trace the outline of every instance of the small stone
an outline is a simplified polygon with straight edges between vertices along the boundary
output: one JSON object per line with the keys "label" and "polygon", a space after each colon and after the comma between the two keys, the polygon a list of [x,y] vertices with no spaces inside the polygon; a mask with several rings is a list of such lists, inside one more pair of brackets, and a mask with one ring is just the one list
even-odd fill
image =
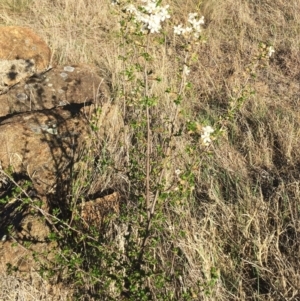
{"label": "small stone", "polygon": [[46,131],[51,134],[53,135],[57,135],[58,133],[57,129],[55,128],[48,128]]}
{"label": "small stone", "polygon": [[16,96],[19,101],[24,101],[28,99],[28,96],[24,93],[18,93]]}
{"label": "small stone", "polygon": [[30,90],[34,88],[34,86],[31,82],[30,84],[25,84],[24,87],[25,90],[31,89]]}
{"label": "small stone", "polygon": [[60,76],[64,79],[66,79],[68,76],[68,74],[63,72],[63,73],[60,74]]}
{"label": "small stone", "polygon": [[30,128],[33,132],[37,134],[41,134],[41,129],[37,126],[30,126]]}
{"label": "small stone", "polygon": [[45,131],[47,131],[49,127],[47,126],[49,125],[41,125],[40,128]]}
{"label": "small stone", "polygon": [[73,72],[75,68],[71,66],[65,66],[64,69],[64,71],[69,72]]}

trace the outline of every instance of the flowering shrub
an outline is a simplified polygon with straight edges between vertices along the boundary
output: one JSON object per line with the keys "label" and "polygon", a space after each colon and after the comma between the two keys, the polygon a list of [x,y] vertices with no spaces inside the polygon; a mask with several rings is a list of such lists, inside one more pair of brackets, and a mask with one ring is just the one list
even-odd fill
{"label": "flowering shrub", "polygon": [[[122,64],[121,79],[117,96],[124,101],[124,113],[128,126],[132,130],[131,134],[134,138],[134,145],[128,150],[130,182],[134,194],[131,200],[134,204],[132,211],[129,215],[131,227],[135,229],[126,242],[127,253],[134,254],[129,258],[125,258],[121,266],[128,266],[130,261],[140,260],[144,265],[135,266],[135,270],[127,270],[127,276],[125,289],[132,300],[149,300],[148,285],[155,287],[155,300],[173,300],[172,296],[166,297],[166,292],[171,295],[172,287],[178,279],[168,280],[172,272],[168,270],[167,263],[161,268],[156,252],[156,246],[162,237],[161,229],[167,227],[164,223],[165,207],[168,202],[181,202],[190,198],[194,189],[194,173],[190,168],[177,163],[176,152],[183,152],[182,156],[194,147],[200,148],[204,156],[212,140],[213,128],[208,125],[208,120],[203,120],[204,126],[199,125],[199,132],[190,130],[187,119],[179,120],[183,102],[188,100],[189,90],[192,85],[188,80],[191,75],[191,68],[196,51],[193,47],[195,41],[200,39],[204,17],[198,17],[198,13],[189,13],[187,19],[187,26],[172,24],[172,20],[168,5],[161,5],[161,1],[151,0],[128,1],[124,4],[114,1],[121,6],[120,13],[121,36],[119,58]],[[168,52],[180,49],[177,55],[166,57]],[[163,55],[170,64],[165,69],[162,65]],[[180,140],[187,141],[189,145],[180,145]],[[180,149],[174,151],[176,143]],[[189,296],[188,287],[185,295]],[[184,130],[178,129],[179,124]]]}
{"label": "flowering shrub", "polygon": [[[187,101],[191,85],[188,81],[192,65],[191,52],[185,48],[186,38],[199,39],[204,18],[198,18],[196,13],[189,14],[188,19],[189,26],[185,28],[172,25],[168,5],[161,6],[160,1],[148,0],[135,1],[140,6],[126,3],[124,7],[119,1],[113,1],[113,9],[122,8],[116,13],[121,18],[118,50],[117,78],[114,83],[112,94],[116,103],[123,103],[124,131],[114,146],[122,154],[122,178],[131,185],[126,185],[125,200],[117,220],[113,216],[102,222],[100,231],[97,225],[90,225],[82,230],[81,218],[75,210],[72,214],[73,225],[63,224],[64,236],[57,238],[56,233],[50,235],[51,241],[60,240],[63,246],[66,237],[69,245],[56,258],[57,265],[68,271],[66,278],[74,279],[79,287],[90,286],[95,298],[103,300],[193,300],[195,295],[201,293],[201,287],[193,281],[193,275],[182,268],[186,261],[185,255],[180,250],[180,241],[170,247],[165,238],[178,231],[180,239],[185,240],[185,235],[177,221],[177,217],[185,218],[186,211],[184,207],[192,199],[195,188],[195,172],[193,168],[199,166],[199,156],[192,157],[188,165],[181,159],[198,147],[204,156],[211,141],[214,130],[205,119],[204,127],[199,124],[199,130],[190,134],[187,119],[179,117],[183,109],[182,102]],[[89,149],[84,164],[91,167],[86,169],[78,182],[73,182],[72,202],[77,203],[77,186],[85,190],[94,174],[90,169],[98,175],[108,166],[116,170],[111,158],[109,143],[100,141],[99,161],[92,157]],[[98,143],[98,133],[97,122],[102,110],[97,110],[91,121],[93,136],[93,142]],[[178,55],[168,56],[167,52],[173,46]],[[170,215],[172,227],[166,222],[166,215]],[[57,220],[60,213],[57,209],[54,213]],[[162,66],[162,56],[168,66]],[[174,34],[185,36],[174,39]],[[179,203],[178,211],[174,210]],[[182,282],[180,289],[176,287]]]}
{"label": "flowering shrub", "polygon": [[[132,20],[134,24],[138,25],[137,30],[137,34],[139,30],[139,32],[143,34],[157,34],[161,33],[162,27],[162,23],[167,20],[171,18],[169,11],[169,5],[161,6],[161,1],[151,0],[139,0],[141,1],[136,1],[142,5],[127,4],[124,10],[128,15],[132,16]],[[181,35],[188,39],[199,40],[202,29],[202,25],[204,24],[204,16],[198,17],[198,13],[189,13],[187,20],[188,25],[185,27],[181,24],[173,26],[173,31],[175,35]],[[182,70],[182,77],[185,78],[190,75],[190,68],[188,63],[187,65],[188,55],[186,55],[185,60],[182,65],[181,72]],[[203,145],[208,146],[211,142],[210,135],[215,131],[211,128],[212,129],[203,133],[202,138]],[[113,1],[112,4],[120,4],[119,1]],[[148,58],[152,57],[147,53]],[[181,95],[177,98],[181,100]],[[180,103],[177,99],[176,103]],[[144,52],[143,55],[147,55]]]}

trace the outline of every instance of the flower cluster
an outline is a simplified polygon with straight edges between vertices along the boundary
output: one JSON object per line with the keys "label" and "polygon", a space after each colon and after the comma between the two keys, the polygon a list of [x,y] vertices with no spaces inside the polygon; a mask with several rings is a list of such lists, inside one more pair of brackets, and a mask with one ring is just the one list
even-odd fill
{"label": "flower cluster", "polygon": [[191,25],[184,28],[182,24],[177,25],[179,26],[174,26],[174,33],[178,35],[192,34],[195,36],[193,37],[197,39],[200,37],[201,29],[201,25],[205,24],[204,23],[204,19],[203,15],[200,19],[197,19],[197,13],[190,13],[188,16],[188,23],[192,24]]}
{"label": "flower cluster", "polygon": [[210,135],[214,132],[214,129],[210,126],[206,126],[202,128],[201,140],[203,144],[203,145],[207,146],[211,143],[211,139]]}
{"label": "flower cluster", "polygon": [[169,12],[168,11],[169,5],[167,5],[163,7],[159,6],[156,0],[142,0],[145,4],[138,8],[131,4],[132,5],[127,6],[126,11],[134,15],[136,22],[138,22],[142,24],[142,30],[143,32],[158,33],[161,29],[161,22],[165,21],[166,19],[170,18]]}

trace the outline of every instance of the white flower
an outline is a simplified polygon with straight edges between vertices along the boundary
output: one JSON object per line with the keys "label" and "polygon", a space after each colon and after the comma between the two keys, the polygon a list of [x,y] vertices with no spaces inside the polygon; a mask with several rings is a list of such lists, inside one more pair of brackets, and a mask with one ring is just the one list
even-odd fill
{"label": "white flower", "polygon": [[214,129],[210,126],[206,126],[202,128],[203,132],[207,134],[210,134],[214,132]]}
{"label": "white flower", "polygon": [[189,13],[188,18],[188,22],[192,23],[195,18],[195,16],[196,18],[198,14],[196,13]]}
{"label": "white flower", "polygon": [[134,5],[131,4],[127,6],[126,11],[133,14],[137,12],[136,7],[135,9]]}
{"label": "white flower", "polygon": [[148,21],[144,23],[147,23],[147,27],[150,31],[152,33],[159,33],[160,28],[161,30],[160,19],[158,15],[150,15]]}
{"label": "white flower", "polygon": [[190,33],[193,31],[193,28],[188,26],[189,27],[187,27],[182,30],[183,34]]}
{"label": "white flower", "polygon": [[187,76],[190,74],[190,70],[188,66],[186,65],[184,65],[183,69],[183,73],[186,77]]}
{"label": "white flower", "polygon": [[275,51],[273,46],[269,46],[268,49],[268,56],[271,57]]}
{"label": "white flower", "polygon": [[177,26],[174,26],[174,34],[176,34],[180,35],[183,31],[184,30],[181,24]]}
{"label": "white flower", "polygon": [[181,24],[179,25],[174,27],[174,34],[179,34],[177,35],[184,34],[193,34],[193,36],[197,39],[200,37],[201,27],[204,23],[204,19],[203,15],[200,19],[196,20],[197,14],[198,13],[189,13],[188,18],[188,23],[189,23],[193,26],[187,26],[185,29]]}
{"label": "white flower", "polygon": [[191,19],[190,18],[189,23],[191,23],[195,31],[199,33],[201,32],[201,25],[205,24],[204,23],[204,18],[203,16],[198,20],[194,19]]}
{"label": "white flower", "polygon": [[181,170],[180,169],[176,169],[175,172],[175,173],[177,176],[181,174]]}
{"label": "white flower", "polygon": [[148,2],[146,6],[142,6],[147,12],[151,14],[152,13],[157,11],[157,7],[155,2]]}
{"label": "white flower", "polygon": [[161,21],[165,21],[165,20],[170,18],[170,15],[168,11],[169,5],[164,6],[166,7],[161,8],[160,12],[159,13]]}
{"label": "white flower", "polygon": [[208,146],[211,142],[212,141],[210,137],[210,134],[214,132],[214,129],[210,126],[206,126],[202,128],[203,134],[201,135],[201,139],[202,143],[206,146]]}
{"label": "white flower", "polygon": [[199,28],[201,27],[199,26],[203,24],[201,20],[195,20],[192,22],[190,23],[192,24],[194,29]]}
{"label": "white flower", "polygon": [[207,146],[211,143],[211,139],[210,136],[202,135],[201,134],[201,139],[203,144],[206,146]]}

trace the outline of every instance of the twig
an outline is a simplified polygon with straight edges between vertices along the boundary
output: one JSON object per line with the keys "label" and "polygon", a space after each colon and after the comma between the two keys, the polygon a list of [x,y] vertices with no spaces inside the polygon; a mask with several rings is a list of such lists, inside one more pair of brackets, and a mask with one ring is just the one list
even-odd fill
{"label": "twig", "polygon": [[[150,205],[151,207],[150,198],[150,160],[151,150],[150,146],[151,140],[151,135],[150,118],[149,107],[147,103],[146,105],[146,109],[147,129],[147,143],[146,164],[146,203],[147,215],[148,223],[150,222],[151,216],[151,210]],[[145,97],[148,101],[149,93],[148,76],[147,59],[146,61],[144,70],[145,92]],[[149,46],[149,35],[147,38],[147,44],[146,51],[148,54]]]}

